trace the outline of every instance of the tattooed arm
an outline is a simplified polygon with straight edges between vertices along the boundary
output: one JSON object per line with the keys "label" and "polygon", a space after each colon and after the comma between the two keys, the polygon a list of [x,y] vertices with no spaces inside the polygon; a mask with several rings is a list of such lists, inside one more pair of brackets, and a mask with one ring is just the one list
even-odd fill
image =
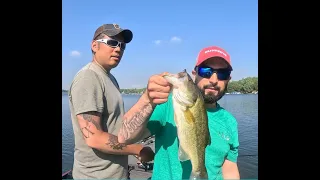
{"label": "tattooed arm", "polygon": [[130,155],[139,155],[140,152],[143,147],[142,145],[138,144],[127,145],[122,143],[118,143],[118,137],[116,136],[102,131],[102,129],[100,125],[100,120],[101,114],[97,112],[86,112],[88,113],[84,113],[77,115],[77,118],[84,138],[88,146],[109,154]]}
{"label": "tattooed arm", "polygon": [[151,135],[149,131],[146,127],[149,118],[154,109],[155,105],[151,104],[149,100],[145,97],[145,94],[143,94],[136,104],[124,115],[124,119],[118,135],[118,138],[119,142],[129,144],[134,143],[142,139]]}
{"label": "tattooed arm", "polygon": [[119,132],[118,137],[119,142],[129,144],[133,143],[146,137],[152,135],[146,127],[146,126],[151,115],[154,109],[157,104],[161,104],[167,101],[171,88],[169,84],[163,77],[164,73],[161,75],[155,75],[150,78],[148,82],[148,85],[146,90],[138,101],[124,116],[124,120]]}

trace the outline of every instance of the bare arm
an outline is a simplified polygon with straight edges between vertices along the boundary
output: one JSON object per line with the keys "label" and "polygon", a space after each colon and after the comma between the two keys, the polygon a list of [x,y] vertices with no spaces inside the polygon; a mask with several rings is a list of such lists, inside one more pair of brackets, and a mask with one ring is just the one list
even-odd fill
{"label": "bare arm", "polygon": [[128,144],[130,143],[134,143],[142,139],[151,135],[151,134],[146,127],[147,124],[152,112],[153,112],[155,105],[151,104],[146,94],[144,93],[138,101],[124,116],[122,127],[121,127],[119,132],[118,137],[119,142]]}
{"label": "bare arm", "polygon": [[138,144],[127,145],[122,143],[118,143],[118,137],[116,136],[102,131],[102,129],[100,125],[100,120],[101,114],[97,112],[86,112],[88,113],[84,113],[77,115],[77,118],[84,138],[88,146],[109,154],[128,155],[139,155],[140,152],[143,147],[142,145]]}
{"label": "bare arm", "polygon": [[223,178],[227,180],[228,179],[240,179],[240,176],[237,164],[233,162],[226,159],[222,167]]}
{"label": "bare arm", "polygon": [[120,143],[124,143],[128,144],[133,143],[141,139],[144,134],[148,134],[146,126],[149,119],[156,105],[156,104],[160,104],[166,102],[170,92],[171,87],[169,83],[163,78],[164,73],[160,75],[155,75],[150,78],[148,82],[147,90],[143,94],[136,104],[125,114],[122,126],[118,134],[118,140]]}

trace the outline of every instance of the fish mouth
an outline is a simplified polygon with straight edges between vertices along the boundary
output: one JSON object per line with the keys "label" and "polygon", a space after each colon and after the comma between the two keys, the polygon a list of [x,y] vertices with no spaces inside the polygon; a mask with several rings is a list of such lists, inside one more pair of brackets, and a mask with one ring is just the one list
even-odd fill
{"label": "fish mouth", "polygon": [[175,74],[167,73],[162,76],[169,82],[169,83],[173,85],[178,83],[179,79],[179,78],[178,74]]}
{"label": "fish mouth", "polygon": [[167,81],[175,87],[177,88],[177,86],[183,82],[185,77],[187,76],[187,72],[185,68],[184,70],[178,73],[165,73],[163,76]]}
{"label": "fish mouth", "polygon": [[170,73],[166,73],[162,76],[165,78],[178,78],[178,76],[179,75]]}

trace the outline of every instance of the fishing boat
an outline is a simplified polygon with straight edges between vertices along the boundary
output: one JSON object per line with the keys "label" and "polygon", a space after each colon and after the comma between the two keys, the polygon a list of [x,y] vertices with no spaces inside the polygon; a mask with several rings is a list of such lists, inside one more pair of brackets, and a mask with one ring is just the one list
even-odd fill
{"label": "fishing boat", "polygon": [[62,175],[62,179],[73,179],[72,174],[72,170],[68,170],[68,171],[63,173]]}
{"label": "fishing boat", "polygon": [[[152,171],[153,169],[153,163],[138,163],[137,167],[140,169],[142,169],[146,172]],[[146,146],[150,145],[150,144],[154,143],[154,135],[149,137],[148,137],[140,141],[139,143],[144,144]],[[72,172],[72,170],[68,170],[62,174],[62,179],[73,179]],[[135,170],[135,166],[129,165],[128,168],[128,179],[130,179],[130,172],[133,170]],[[134,157],[138,159],[137,155],[136,157],[135,155]],[[150,179],[151,179],[151,177],[147,178]]]}

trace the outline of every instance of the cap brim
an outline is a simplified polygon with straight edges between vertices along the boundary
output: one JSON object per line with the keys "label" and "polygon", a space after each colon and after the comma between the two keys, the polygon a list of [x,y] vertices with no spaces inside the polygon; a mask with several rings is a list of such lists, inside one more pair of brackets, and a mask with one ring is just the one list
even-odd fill
{"label": "cap brim", "polygon": [[117,31],[113,30],[109,30],[104,32],[109,36],[115,36],[119,34],[123,34],[122,35],[124,39],[124,42],[127,43],[131,42],[131,41],[133,38],[133,34],[131,30],[127,29],[122,29]]}
{"label": "cap brim", "polygon": [[233,69],[231,65],[223,56],[218,55],[214,55],[210,57],[197,63],[196,66],[198,66],[202,64],[204,62],[211,58],[215,57],[219,57],[223,59],[228,65],[231,71],[233,71]]}

